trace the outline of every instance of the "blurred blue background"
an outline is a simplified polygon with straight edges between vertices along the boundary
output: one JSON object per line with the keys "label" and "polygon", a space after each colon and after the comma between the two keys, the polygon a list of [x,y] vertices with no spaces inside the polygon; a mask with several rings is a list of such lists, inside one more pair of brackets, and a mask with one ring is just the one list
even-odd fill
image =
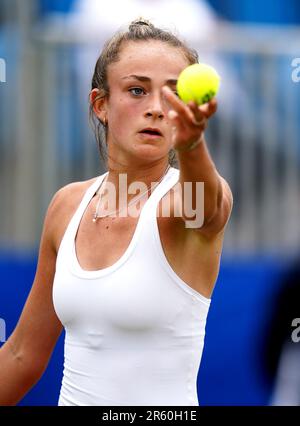
{"label": "blurred blue background", "polygon": [[[209,0],[208,2],[220,16],[232,22],[243,22],[281,24],[299,24],[300,20],[299,2],[296,0],[289,0],[285,2],[282,0],[266,0],[262,2],[258,0]],[[75,0],[41,0],[39,3],[39,13],[44,14],[55,12],[67,13],[70,12],[75,3]]]}
{"label": "blurred blue background", "polygon": [[[281,292],[286,284],[285,278],[298,256],[300,247],[299,200],[299,157],[300,83],[293,82],[291,61],[300,54],[300,4],[297,0],[233,1],[211,0],[207,2],[199,2],[199,28],[195,27],[193,34],[174,16],[174,22],[180,31],[198,50],[201,58],[217,67],[222,77],[222,90],[219,97],[219,111],[207,130],[208,145],[218,168],[231,185],[234,197],[234,208],[225,240],[220,272],[214,293],[206,330],[206,343],[198,378],[199,401],[203,405],[271,405],[277,379],[278,365],[269,374],[266,353],[271,351],[267,337],[271,330]],[[0,0],[0,57],[6,60],[6,83],[0,83],[0,209],[1,214],[0,235],[0,316],[6,323],[6,339],[11,334],[17,322],[34,279],[40,235],[45,211],[55,191],[69,182],[87,179],[103,172],[104,166],[99,158],[87,117],[87,98],[92,68],[103,43],[123,20],[123,16],[112,16],[111,26],[101,24],[101,16],[96,16],[91,23],[84,0],[26,0]],[[63,334],[57,345],[46,372],[38,384],[29,392],[19,405],[57,405],[63,366]],[[148,1],[134,3],[136,16],[146,15],[142,4]],[[184,2],[186,8],[197,8],[196,1]],[[103,17],[110,13],[109,6],[103,1]],[[283,348],[284,336],[277,346],[277,352]]]}

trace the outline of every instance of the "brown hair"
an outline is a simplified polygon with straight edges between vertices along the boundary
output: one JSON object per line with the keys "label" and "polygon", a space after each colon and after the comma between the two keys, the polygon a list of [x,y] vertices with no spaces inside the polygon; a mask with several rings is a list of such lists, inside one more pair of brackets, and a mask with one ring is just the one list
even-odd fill
{"label": "brown hair", "polygon": [[[91,90],[98,88],[101,92],[95,101],[101,97],[109,96],[109,89],[107,79],[107,69],[110,64],[118,61],[122,43],[129,41],[135,42],[149,40],[159,40],[172,46],[181,49],[189,64],[193,64],[198,62],[198,55],[196,51],[187,46],[185,42],[181,40],[174,34],[168,31],[156,27],[150,22],[142,18],[132,21],[127,30],[119,31],[110,39],[105,44],[103,50],[96,63],[91,85]],[[107,147],[106,143],[107,131],[107,126],[95,114],[93,110],[93,104],[90,104],[90,121],[94,131],[100,154],[106,165],[107,157]],[[177,164],[175,151],[172,148],[169,153],[169,162],[172,166],[176,166]]]}

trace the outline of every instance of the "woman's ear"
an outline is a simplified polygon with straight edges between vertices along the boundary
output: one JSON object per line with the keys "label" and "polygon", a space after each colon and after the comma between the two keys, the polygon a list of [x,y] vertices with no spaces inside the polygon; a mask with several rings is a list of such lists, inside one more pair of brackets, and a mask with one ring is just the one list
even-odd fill
{"label": "woman's ear", "polygon": [[107,112],[106,109],[106,96],[103,90],[95,88],[90,92],[89,99],[93,109],[93,110],[95,114],[99,119],[102,123],[106,123]]}

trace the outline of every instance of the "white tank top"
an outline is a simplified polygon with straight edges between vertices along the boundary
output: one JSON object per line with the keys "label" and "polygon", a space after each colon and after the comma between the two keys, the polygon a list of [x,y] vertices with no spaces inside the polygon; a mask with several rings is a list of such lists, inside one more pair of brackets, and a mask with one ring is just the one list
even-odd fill
{"label": "white tank top", "polygon": [[66,331],[64,350],[64,372],[58,405],[175,405],[198,405],[196,380],[203,349],[206,320],[211,301],[193,289],[176,274],[166,259],[161,243],[156,218],[156,208],[159,201],[178,180],[180,171],[171,167],[163,180],[154,190],[143,207],[132,239],[126,251],[115,264],[100,270],[89,271],[82,269],[76,256],[75,237],[83,214],[107,173],[100,176],[87,190],[65,232],[58,251],[53,288],[53,298],[55,310]]}

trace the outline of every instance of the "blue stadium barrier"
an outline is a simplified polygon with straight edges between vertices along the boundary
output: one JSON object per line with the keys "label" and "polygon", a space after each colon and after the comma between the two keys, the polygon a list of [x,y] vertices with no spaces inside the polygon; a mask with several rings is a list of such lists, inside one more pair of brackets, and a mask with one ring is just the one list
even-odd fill
{"label": "blue stadium barrier", "polygon": [[[262,338],[271,313],[272,304],[281,284],[281,276],[285,270],[285,263],[271,258],[251,258],[233,261],[228,259],[223,259],[207,322],[205,347],[201,365],[198,376],[198,397],[201,405],[268,405],[271,390],[269,385],[264,380],[260,356],[263,344]],[[26,256],[17,256],[2,255],[0,259],[1,283],[0,292],[0,317],[6,321],[7,337],[11,334],[17,322],[33,281],[36,267],[36,255]],[[63,369],[63,333],[58,342],[48,366],[43,376],[37,384],[18,405],[53,405],[57,404]]]}

